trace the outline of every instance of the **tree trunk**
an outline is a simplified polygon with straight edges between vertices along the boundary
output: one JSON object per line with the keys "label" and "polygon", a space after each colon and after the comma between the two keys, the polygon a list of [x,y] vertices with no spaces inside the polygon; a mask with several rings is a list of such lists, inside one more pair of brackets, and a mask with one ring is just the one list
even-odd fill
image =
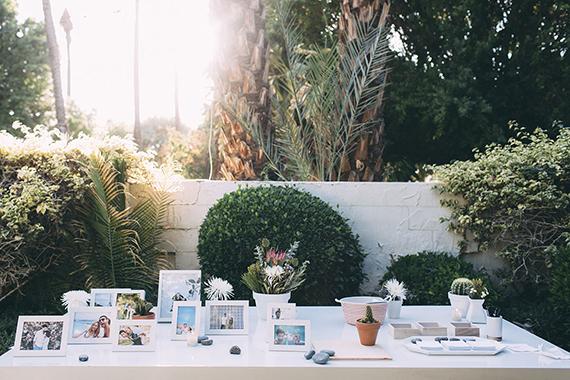
{"label": "tree trunk", "polygon": [[[378,97],[375,103],[363,116],[361,121],[375,120],[370,129],[362,134],[356,150],[342,170],[341,178],[350,181],[381,181],[385,179],[382,157],[385,145],[384,121],[382,114],[384,105],[383,98],[383,89],[374,96]],[[354,20],[373,21],[378,24],[377,28],[384,28],[390,7],[390,0],[341,0],[342,14],[339,20],[339,30],[341,44],[357,38],[354,27]],[[386,83],[386,75],[382,80]]]}
{"label": "tree trunk", "polygon": [[67,50],[67,58],[68,56],[67,65],[68,65],[67,70],[67,98],[71,97],[71,61],[70,57],[71,31],[73,28],[73,24],[70,15],[66,7],[60,20],[60,24],[63,28],[66,34]]}
{"label": "tree trunk", "polygon": [[50,63],[52,74],[54,89],[55,104],[56,110],[57,126],[60,131],[64,133],[69,133],[65,111],[65,104],[63,99],[60,66],[59,52],[53,20],[50,0],[42,0],[45,19],[45,25],[49,56]]}
{"label": "tree trunk", "polygon": [[142,149],[142,135],[140,117],[140,100],[139,77],[139,0],[135,0],[135,23],[134,46],[134,110],[135,114],[134,129],[134,142],[138,145],[139,149]]}
{"label": "tree trunk", "polygon": [[[268,81],[269,65],[269,47],[265,34],[265,7],[262,0],[211,0],[212,14],[218,17],[219,33],[219,41],[213,74],[217,98],[222,98],[228,103],[246,103],[254,116],[269,136],[273,132],[270,117],[270,93]],[[218,122],[221,126],[219,133],[213,175],[215,179],[238,180],[254,180],[260,177],[266,162],[262,151],[222,107],[218,105],[216,111]]]}

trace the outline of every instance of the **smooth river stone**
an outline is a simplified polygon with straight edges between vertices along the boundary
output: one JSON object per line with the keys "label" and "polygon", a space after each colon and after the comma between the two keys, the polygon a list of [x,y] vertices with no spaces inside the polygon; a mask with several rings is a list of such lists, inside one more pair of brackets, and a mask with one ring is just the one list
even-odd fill
{"label": "smooth river stone", "polygon": [[318,352],[320,353],[316,353],[312,358],[315,363],[320,364],[325,364],[329,361],[330,357],[326,352]]}
{"label": "smooth river stone", "polygon": [[315,354],[315,350],[311,349],[305,353],[304,356],[307,360],[311,359],[314,355]]}

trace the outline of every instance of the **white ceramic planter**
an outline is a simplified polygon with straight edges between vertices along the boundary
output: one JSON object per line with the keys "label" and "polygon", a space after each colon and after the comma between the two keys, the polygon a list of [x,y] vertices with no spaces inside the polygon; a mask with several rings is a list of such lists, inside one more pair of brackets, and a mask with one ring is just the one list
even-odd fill
{"label": "white ceramic planter", "polygon": [[266,320],[267,316],[267,303],[288,303],[291,295],[291,292],[280,294],[266,294],[253,292],[253,297],[255,301],[258,317],[258,318],[262,320]]}
{"label": "white ceramic planter", "polygon": [[403,300],[399,299],[400,300],[393,300],[389,301],[388,306],[388,317],[392,319],[399,319],[400,317]]}
{"label": "white ceramic planter", "polygon": [[450,300],[452,310],[457,309],[461,310],[461,317],[464,318],[466,317],[469,307],[469,296],[465,295],[457,295],[450,292],[448,292],[448,297]]}
{"label": "white ceramic planter", "polygon": [[466,318],[468,322],[475,323],[486,323],[486,314],[483,308],[484,299],[469,299],[469,309]]}

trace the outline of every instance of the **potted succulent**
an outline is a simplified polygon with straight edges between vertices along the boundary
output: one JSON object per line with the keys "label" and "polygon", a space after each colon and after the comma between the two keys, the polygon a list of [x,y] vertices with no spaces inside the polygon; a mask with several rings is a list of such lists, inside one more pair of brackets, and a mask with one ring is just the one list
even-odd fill
{"label": "potted succulent", "polygon": [[378,332],[380,328],[380,323],[378,320],[374,319],[372,309],[370,305],[366,305],[365,313],[365,317],[361,318],[356,321],[356,325],[358,332],[361,344],[367,346],[371,346],[375,345]]}
{"label": "potted succulent", "polygon": [[467,321],[474,323],[486,323],[486,314],[483,308],[484,299],[488,294],[488,290],[483,284],[482,279],[474,279],[471,286],[469,288],[469,308],[466,317]]}
{"label": "potted succulent", "polygon": [[248,271],[242,275],[242,281],[253,293],[258,312],[258,317],[264,321],[266,318],[266,309],[267,303],[287,303],[293,290],[297,289],[305,280],[305,274],[306,268],[309,263],[307,260],[301,264],[295,256],[295,252],[298,247],[298,242],[296,242],[285,252],[277,250],[270,246],[269,239],[263,238],[261,244],[255,248],[256,262],[248,267]]}
{"label": "potted succulent", "polygon": [[132,317],[132,319],[155,319],[155,313],[151,311],[153,307],[153,304],[143,299],[140,299],[136,301],[134,309],[134,313]]}
{"label": "potted succulent", "polygon": [[450,291],[448,292],[448,296],[453,310],[457,309],[461,311],[461,317],[465,318],[469,308],[469,288],[474,284],[471,280],[467,278],[457,278],[452,282]]}

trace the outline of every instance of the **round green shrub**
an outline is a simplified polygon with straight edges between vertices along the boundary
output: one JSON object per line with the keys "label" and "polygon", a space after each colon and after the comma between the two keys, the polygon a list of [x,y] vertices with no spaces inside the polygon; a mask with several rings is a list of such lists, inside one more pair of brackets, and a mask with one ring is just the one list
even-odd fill
{"label": "round green shrub", "polygon": [[496,292],[491,290],[487,274],[482,271],[476,271],[472,264],[444,252],[432,252],[424,251],[415,255],[407,255],[398,257],[388,268],[381,282],[394,278],[405,283],[410,293],[405,304],[416,305],[442,305],[449,304],[448,293],[454,279],[462,277],[471,278],[481,278],[491,293],[489,299],[496,298]]}
{"label": "round green shrub", "polygon": [[292,295],[291,301],[301,305],[333,305],[335,298],[359,294],[359,287],[364,278],[363,269],[364,254],[358,240],[344,218],[323,201],[307,192],[288,186],[262,186],[241,188],[225,195],[209,209],[199,233],[198,255],[203,275],[220,277],[230,282],[235,290],[235,299],[252,299],[252,293],[241,281],[241,276],[255,260],[254,249],[261,238],[268,238],[272,245],[284,251],[295,241],[300,241],[296,256],[300,261],[309,260],[306,275],[306,281]]}

